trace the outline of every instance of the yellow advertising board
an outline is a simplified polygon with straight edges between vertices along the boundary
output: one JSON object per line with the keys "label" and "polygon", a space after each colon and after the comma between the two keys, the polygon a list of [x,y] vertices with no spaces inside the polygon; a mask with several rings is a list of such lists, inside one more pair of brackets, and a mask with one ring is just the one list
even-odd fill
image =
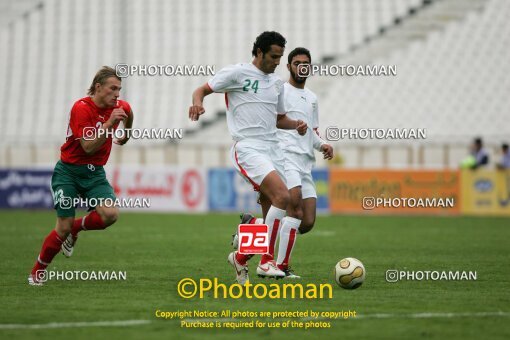
{"label": "yellow advertising board", "polygon": [[464,169],[461,175],[461,187],[462,185],[461,196],[462,202],[461,213],[472,215],[491,215],[510,216],[510,171],[472,170]]}

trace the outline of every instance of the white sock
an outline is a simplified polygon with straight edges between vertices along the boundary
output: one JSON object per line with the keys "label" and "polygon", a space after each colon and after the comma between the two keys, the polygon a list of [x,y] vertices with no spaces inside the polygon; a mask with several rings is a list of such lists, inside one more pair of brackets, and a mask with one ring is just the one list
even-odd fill
{"label": "white sock", "polygon": [[270,260],[274,259],[274,253],[275,243],[278,236],[278,233],[281,221],[285,215],[286,211],[275,207],[271,206],[267,214],[266,218],[264,222],[268,225],[269,229],[269,257],[264,255],[261,260],[262,264]]}
{"label": "white sock", "polygon": [[301,223],[301,220],[291,217],[287,216],[284,220],[284,222],[281,228],[279,236],[279,248],[278,252],[277,265],[282,265],[287,267],[290,262],[291,253],[295,243],[297,231]]}

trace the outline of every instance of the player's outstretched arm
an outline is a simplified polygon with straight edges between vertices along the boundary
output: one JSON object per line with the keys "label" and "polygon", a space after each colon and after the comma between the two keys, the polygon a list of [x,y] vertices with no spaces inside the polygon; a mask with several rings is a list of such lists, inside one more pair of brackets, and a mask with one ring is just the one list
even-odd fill
{"label": "player's outstretched arm", "polygon": [[205,110],[203,106],[203,101],[205,97],[213,92],[207,83],[195,89],[192,95],[192,105],[189,109],[189,116],[190,120],[194,121],[198,121],[200,115],[204,114]]}
{"label": "player's outstretched arm", "polygon": [[279,114],[277,118],[277,128],[281,129],[292,130],[297,130],[300,135],[305,135],[308,127],[307,125],[304,121],[300,120],[293,120],[289,118],[285,115],[283,114]]}
{"label": "player's outstretched arm", "polygon": [[[134,119],[132,110],[127,114],[127,118],[123,119],[124,129],[131,129],[133,125],[133,119]],[[131,134],[125,133],[123,138],[119,139],[115,139],[113,142],[118,145],[122,145],[126,144],[129,139],[129,135]]]}

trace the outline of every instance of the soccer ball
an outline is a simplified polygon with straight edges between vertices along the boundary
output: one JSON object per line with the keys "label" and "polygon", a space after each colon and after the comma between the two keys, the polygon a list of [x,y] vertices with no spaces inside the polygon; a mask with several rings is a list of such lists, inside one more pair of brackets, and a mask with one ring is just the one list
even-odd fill
{"label": "soccer ball", "polygon": [[340,287],[347,289],[355,289],[362,285],[365,279],[365,275],[366,271],[362,262],[355,258],[348,257],[341,260],[337,263],[334,269],[335,280]]}

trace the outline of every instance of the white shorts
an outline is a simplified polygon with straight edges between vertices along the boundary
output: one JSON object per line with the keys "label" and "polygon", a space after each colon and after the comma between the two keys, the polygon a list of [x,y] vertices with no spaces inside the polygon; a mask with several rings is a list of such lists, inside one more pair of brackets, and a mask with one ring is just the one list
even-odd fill
{"label": "white shorts", "polygon": [[283,163],[284,163],[283,153],[277,143],[258,143],[251,141],[243,141],[235,142],[231,150],[231,158],[235,168],[243,178],[251,184],[255,191],[259,191],[263,180],[269,173],[276,170],[284,182],[285,184]]}
{"label": "white shorts", "polygon": [[289,190],[296,187],[301,186],[302,199],[313,198],[317,198],[316,189],[311,173],[314,162],[308,156],[295,154],[286,152],[284,156],[285,161],[284,166],[286,183]]}

